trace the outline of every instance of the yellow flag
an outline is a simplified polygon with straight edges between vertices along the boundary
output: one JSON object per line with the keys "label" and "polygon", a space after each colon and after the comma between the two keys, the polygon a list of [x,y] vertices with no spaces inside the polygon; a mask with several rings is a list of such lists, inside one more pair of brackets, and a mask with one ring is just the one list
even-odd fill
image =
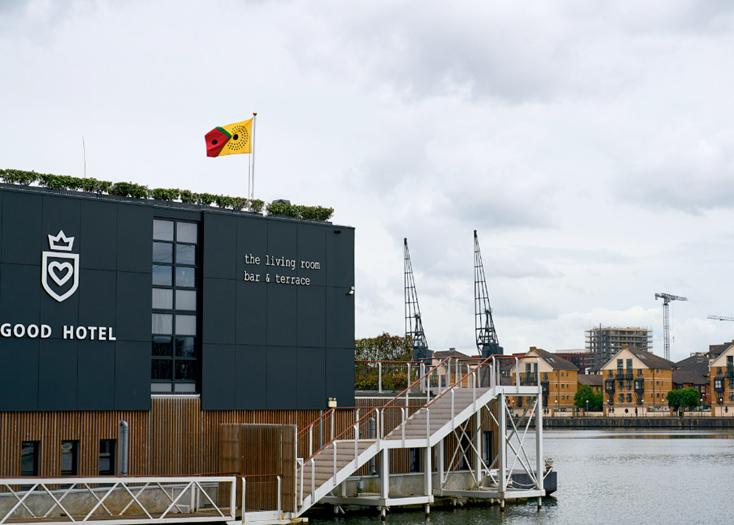
{"label": "yellow flag", "polygon": [[206,135],[208,156],[219,156],[235,154],[248,154],[252,152],[252,124],[253,118],[248,120],[216,128]]}

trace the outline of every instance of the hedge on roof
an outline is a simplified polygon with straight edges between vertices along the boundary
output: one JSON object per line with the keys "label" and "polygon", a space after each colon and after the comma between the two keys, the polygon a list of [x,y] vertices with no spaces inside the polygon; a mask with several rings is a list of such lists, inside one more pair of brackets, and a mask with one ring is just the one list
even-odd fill
{"label": "hedge on roof", "polygon": [[130,182],[118,182],[102,181],[92,178],[80,178],[62,175],[42,174],[31,171],[0,169],[0,179],[7,183],[27,186],[36,183],[40,186],[52,189],[71,190],[141,199],[151,199],[165,201],[175,201],[179,200],[183,203],[209,206],[213,204],[222,209],[245,210],[260,214],[265,207],[268,215],[281,215],[305,220],[326,221],[332,217],[334,209],[317,206],[306,206],[283,203],[269,203],[266,208],[263,200],[192,192],[188,190],[157,188],[153,189]]}

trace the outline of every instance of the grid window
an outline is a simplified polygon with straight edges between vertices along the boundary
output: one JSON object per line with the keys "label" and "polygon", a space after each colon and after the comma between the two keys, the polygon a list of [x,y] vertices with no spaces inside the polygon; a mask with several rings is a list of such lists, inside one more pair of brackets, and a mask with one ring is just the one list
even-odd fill
{"label": "grid window", "polygon": [[198,224],[184,221],[155,219],[153,229],[153,239],[152,340],[151,389],[153,393],[195,393],[200,372],[197,311],[199,270],[198,265]]}
{"label": "grid window", "polygon": [[104,440],[100,440],[99,463],[98,470],[100,475],[116,475],[116,440],[112,439],[106,439]]}
{"label": "grid window", "polygon": [[39,472],[38,465],[39,465],[40,443],[39,441],[24,441],[21,445],[21,476],[38,476]]}

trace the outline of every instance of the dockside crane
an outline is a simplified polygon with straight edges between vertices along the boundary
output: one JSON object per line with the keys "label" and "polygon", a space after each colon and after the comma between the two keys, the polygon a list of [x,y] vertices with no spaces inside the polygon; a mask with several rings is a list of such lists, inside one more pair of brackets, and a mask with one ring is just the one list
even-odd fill
{"label": "dockside crane", "polygon": [[490,305],[486,281],[478,238],[476,229],[474,232],[474,292],[475,314],[475,326],[476,344],[481,356],[485,359],[491,355],[503,355],[503,349],[499,344],[492,316],[492,310]]}
{"label": "dockside crane", "polygon": [[687,297],[681,297],[666,293],[655,293],[655,299],[663,299],[663,318],[664,340],[664,358],[670,361],[670,345],[669,322],[669,303],[674,300],[681,301],[688,301]]}
{"label": "dockside crane", "polygon": [[429,350],[421,318],[412,266],[408,247],[407,238],[404,238],[404,284],[405,306],[405,335],[412,337],[413,345],[413,361],[428,360],[432,357],[432,352]]}

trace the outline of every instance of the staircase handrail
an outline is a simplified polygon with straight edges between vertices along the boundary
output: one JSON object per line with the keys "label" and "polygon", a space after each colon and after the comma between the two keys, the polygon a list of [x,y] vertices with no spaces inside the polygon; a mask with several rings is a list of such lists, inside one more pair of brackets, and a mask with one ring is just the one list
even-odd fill
{"label": "staircase handrail", "polygon": [[495,356],[489,356],[476,365],[474,369],[473,369],[467,373],[447,388],[437,396],[424,406],[428,407],[432,405],[432,404],[443,396],[448,392],[455,388],[459,384],[461,384],[464,380],[477,371],[485,364]]}
{"label": "staircase handrail", "polygon": [[[419,383],[448,361],[452,357],[446,357],[415,381],[412,383],[404,390],[398,394],[382,406],[371,407],[371,409],[357,421],[327,443],[326,443],[304,460],[304,464],[320,452],[339,439],[345,434],[355,427],[371,414],[379,409],[383,409],[386,408],[407,392],[414,386]],[[379,425],[377,431],[379,435]]]}

